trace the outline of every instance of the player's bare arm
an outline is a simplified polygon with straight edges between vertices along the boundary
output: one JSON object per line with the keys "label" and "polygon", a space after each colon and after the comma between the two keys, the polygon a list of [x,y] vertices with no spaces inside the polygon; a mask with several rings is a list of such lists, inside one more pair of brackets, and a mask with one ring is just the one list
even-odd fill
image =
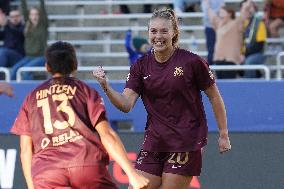
{"label": "player's bare arm", "polygon": [[214,84],[208,88],[204,91],[208,98],[212,106],[219,130],[219,137],[218,141],[219,145],[219,149],[220,153],[223,153],[230,150],[231,148],[228,132],[227,125],[227,119],[225,107],[223,100],[217,87],[216,84]]}
{"label": "player's bare arm", "polygon": [[253,5],[251,0],[246,0],[248,1],[245,1],[242,5],[240,12],[240,16],[236,18],[238,19],[242,22],[243,22],[248,19],[250,13],[249,13],[250,11],[249,10]]}
{"label": "player's bare arm", "polygon": [[22,164],[23,173],[28,187],[28,189],[34,189],[31,173],[31,166],[33,150],[32,139],[30,136],[25,135],[21,135],[20,140],[20,146],[21,152],[20,157]]}
{"label": "player's bare arm", "polygon": [[106,75],[102,67],[100,67],[96,70],[94,70],[93,74],[94,76],[100,84],[102,88],[112,103],[114,105],[120,110],[126,113],[130,111],[132,109],[136,102],[139,96],[137,93],[132,90],[127,88],[125,89],[124,89],[123,93],[120,93],[116,91],[107,83],[106,79]]}
{"label": "player's bare arm", "polygon": [[140,189],[147,188],[148,184],[149,184],[149,180],[144,177],[136,172],[133,167],[127,156],[126,150],[125,149],[120,139],[113,129],[111,128],[106,120],[101,120],[103,121],[99,121],[95,128],[98,132],[100,136],[102,143],[107,151],[114,160],[120,165],[127,175],[129,179],[130,184],[132,185],[134,189]]}
{"label": "player's bare arm", "polygon": [[205,7],[208,13],[210,22],[212,25],[215,31],[218,27],[220,22],[220,19],[216,13],[210,6],[210,4],[208,0],[203,0],[205,3]]}

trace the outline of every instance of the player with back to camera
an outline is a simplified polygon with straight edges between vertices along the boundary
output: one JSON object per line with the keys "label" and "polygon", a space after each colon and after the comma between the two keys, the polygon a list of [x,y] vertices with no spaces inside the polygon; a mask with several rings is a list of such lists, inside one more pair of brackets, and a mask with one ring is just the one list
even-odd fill
{"label": "player with back to camera", "polygon": [[93,71],[95,77],[112,103],[120,110],[124,112],[129,112],[133,107],[140,96],[148,113],[143,144],[137,159],[135,167],[141,174],[147,177],[150,181],[149,189],[157,189],[161,187],[164,189],[186,189],[188,186],[193,176],[199,176],[201,172],[201,167],[202,161],[201,150],[207,143],[207,135],[208,131],[206,118],[201,96],[201,91],[204,91],[211,103],[219,129],[219,137],[218,141],[220,154],[231,149],[227,126],[227,121],[225,107],[222,98],[216,85],[214,77],[208,66],[207,62],[199,56],[183,49],[178,48],[179,30],[175,13],[170,9],[155,10],[149,22],[148,29],[149,40],[154,49],[150,52],[138,59],[136,63],[131,66],[124,90],[122,93],[117,92],[108,84],[104,70],[101,67]]}
{"label": "player with back to camera", "polygon": [[117,187],[113,182],[110,175],[107,170],[109,159],[108,153],[123,169],[129,178],[131,184],[137,189],[146,188],[149,181],[135,171],[127,157],[126,151],[118,136],[110,127],[107,119],[105,107],[102,99],[96,90],[91,88],[83,82],[73,77],[72,73],[77,70],[77,60],[74,48],[71,44],[64,42],[57,42],[48,47],[46,54],[46,70],[52,74],[52,78],[39,85],[35,90],[28,94],[24,101],[13,126],[11,132],[20,136],[21,160],[24,175],[29,189],[61,188],[84,189],[117,189]]}

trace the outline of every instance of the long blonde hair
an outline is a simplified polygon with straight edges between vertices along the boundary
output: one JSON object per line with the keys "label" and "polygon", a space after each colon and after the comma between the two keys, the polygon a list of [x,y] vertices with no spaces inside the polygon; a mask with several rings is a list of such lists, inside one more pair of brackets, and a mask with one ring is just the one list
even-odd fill
{"label": "long blonde hair", "polygon": [[29,9],[28,14],[28,18],[25,25],[24,33],[27,34],[29,32],[35,27],[32,23],[29,18],[30,11],[32,10],[36,10],[38,12],[39,16],[41,16],[40,13],[40,12],[39,8],[35,7],[33,7]]}

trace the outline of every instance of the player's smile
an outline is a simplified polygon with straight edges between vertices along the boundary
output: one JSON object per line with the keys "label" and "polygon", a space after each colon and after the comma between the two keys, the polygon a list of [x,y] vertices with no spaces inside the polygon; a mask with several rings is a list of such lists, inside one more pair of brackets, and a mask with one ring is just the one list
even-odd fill
{"label": "player's smile", "polygon": [[164,47],[171,46],[171,39],[169,39],[167,35],[166,37],[157,35],[152,37],[154,38],[151,40],[152,45],[155,47],[160,48],[166,46]]}
{"label": "player's smile", "polygon": [[151,20],[149,24],[149,38],[152,44],[156,51],[162,51],[171,46],[172,46],[172,40],[174,33],[172,25],[170,21],[164,19],[158,18]]}
{"label": "player's smile", "polygon": [[154,47],[156,47],[160,48],[166,45],[166,42],[163,40],[157,40],[159,41],[154,41],[153,44]]}

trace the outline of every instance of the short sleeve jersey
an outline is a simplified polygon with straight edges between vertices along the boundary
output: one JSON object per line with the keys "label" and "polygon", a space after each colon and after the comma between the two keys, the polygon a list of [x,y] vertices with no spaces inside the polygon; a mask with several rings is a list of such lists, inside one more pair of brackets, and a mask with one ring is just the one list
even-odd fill
{"label": "short sleeve jersey", "polygon": [[183,49],[176,49],[174,53],[169,60],[163,63],[158,63],[151,52],[140,58],[131,68],[127,80],[125,88],[131,89],[140,95],[147,112],[147,120],[143,145],[142,149],[152,151],[177,152],[192,151],[197,150],[207,144],[207,136],[208,130],[206,118],[202,100],[201,91],[203,91],[215,83],[214,77],[208,66],[207,62],[197,55]]}
{"label": "short sleeve jersey", "polygon": [[48,80],[39,86],[27,96],[23,103],[18,115],[11,130],[12,133],[19,135],[27,135],[32,137],[34,152],[32,163],[32,175],[39,173],[43,170],[55,168],[65,168],[77,166],[88,166],[98,164],[108,164],[109,159],[108,155],[101,142],[99,136],[94,127],[101,115],[105,114],[105,108],[102,99],[96,91],[78,79],[69,77],[71,78],[56,78]]}

